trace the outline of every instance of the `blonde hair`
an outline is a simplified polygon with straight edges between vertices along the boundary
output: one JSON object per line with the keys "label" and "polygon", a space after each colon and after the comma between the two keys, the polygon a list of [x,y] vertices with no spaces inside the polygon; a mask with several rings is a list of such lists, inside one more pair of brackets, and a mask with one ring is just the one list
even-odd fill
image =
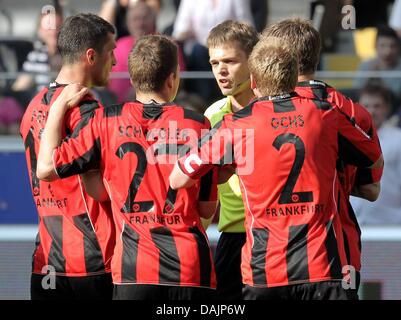
{"label": "blonde hair", "polygon": [[311,21],[295,18],[293,19],[285,19],[269,26],[262,32],[262,38],[267,37],[277,37],[283,39],[291,44],[291,46],[295,51],[299,59],[299,71],[300,75],[307,75],[312,74],[316,71],[320,56],[321,46],[321,41],[319,32],[313,27]]}
{"label": "blonde hair", "polygon": [[290,47],[288,43],[279,38],[273,37],[264,37],[255,47],[250,56],[248,61],[250,73],[251,73],[255,80],[259,91],[263,96],[276,95],[287,93],[294,91],[297,82],[298,72],[298,63],[296,54]]}

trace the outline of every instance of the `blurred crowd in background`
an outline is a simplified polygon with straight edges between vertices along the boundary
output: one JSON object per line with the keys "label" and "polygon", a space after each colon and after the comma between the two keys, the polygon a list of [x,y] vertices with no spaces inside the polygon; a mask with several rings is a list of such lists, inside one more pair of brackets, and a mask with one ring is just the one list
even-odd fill
{"label": "blurred crowd in background", "polygon": [[[353,201],[356,212],[365,212],[361,219],[361,224],[401,224],[401,118],[401,0],[321,0],[309,1],[303,16],[312,20],[315,26],[321,33],[323,46],[319,71],[355,71],[354,77],[330,79],[322,79],[339,89],[354,100],[359,101],[371,112],[379,133],[385,159],[385,169],[382,181],[382,195],[374,205],[358,200]],[[146,34],[162,33],[171,36],[179,46],[180,71],[211,71],[206,41],[210,29],[220,22],[230,19],[248,22],[261,31],[276,18],[272,13],[277,1],[269,0],[100,0],[91,2],[91,10],[115,25],[117,32],[116,63],[108,87],[95,89],[94,94],[105,106],[135,99],[135,93],[128,78],[128,54],[138,38]],[[48,0],[49,10],[41,8],[31,14],[37,16],[36,32],[26,31],[26,37],[15,36],[12,31],[13,20],[18,18],[12,14],[13,7],[0,0],[0,135],[18,135],[21,118],[30,100],[38,90],[49,84],[61,66],[56,44],[58,31],[63,20],[69,15],[80,11],[79,2],[72,7],[68,1],[58,0]],[[176,101],[186,107],[202,113],[210,104],[221,96],[212,74],[205,78],[200,72],[189,79],[184,77]],[[167,23],[164,14],[167,4],[174,9],[174,18],[171,23]],[[288,13],[299,4],[298,0],[282,0],[283,5],[287,5]],[[347,5],[352,5],[356,12],[347,10]],[[374,72],[372,77],[363,76],[369,71]]]}

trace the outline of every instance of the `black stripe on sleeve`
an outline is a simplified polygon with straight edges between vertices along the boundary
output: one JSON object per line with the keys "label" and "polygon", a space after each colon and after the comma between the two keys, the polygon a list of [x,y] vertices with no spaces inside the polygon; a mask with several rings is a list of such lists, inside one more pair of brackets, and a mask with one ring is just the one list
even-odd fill
{"label": "black stripe on sleeve", "polygon": [[73,217],[74,225],[80,230],[83,235],[84,245],[84,256],[86,268],[86,273],[94,272],[98,272],[105,271],[103,257],[99,243],[96,235],[93,229],[87,213],[84,213]]}
{"label": "black stripe on sleeve", "polygon": [[78,123],[74,130],[68,138],[77,138],[82,129],[86,127],[91,119],[95,116],[95,111],[93,110],[82,115],[81,119]]}
{"label": "black stripe on sleeve", "polygon": [[43,217],[43,222],[52,240],[47,263],[50,266],[54,267],[57,273],[66,273],[66,259],[63,252],[63,216],[49,216]]}
{"label": "black stripe on sleeve", "polygon": [[65,178],[73,175],[80,174],[86,172],[91,169],[95,169],[99,168],[100,156],[100,138],[95,140],[94,144],[91,149],[86,152],[81,156],[70,163],[57,167],[56,171],[60,178]]}
{"label": "black stripe on sleeve", "polygon": [[339,153],[340,157],[347,163],[358,167],[368,167],[372,165],[373,165],[373,161],[370,159],[361,151],[350,141],[345,137],[342,134],[338,133],[338,137]]}
{"label": "black stripe on sleeve", "polygon": [[159,251],[159,283],[180,283],[180,274],[181,270],[180,265],[180,260],[177,249],[173,234],[168,228],[164,227],[158,227],[150,230],[151,235],[152,239]]}
{"label": "black stripe on sleeve", "polygon": [[45,105],[49,105],[56,91],[57,87],[50,87],[52,88],[48,88],[47,92],[43,95],[41,102]]}
{"label": "black stripe on sleeve", "polygon": [[327,89],[326,87],[316,86],[312,86],[311,89],[315,97],[321,100],[327,100],[328,94]]}
{"label": "black stripe on sleeve", "polygon": [[124,229],[122,235],[122,247],[123,245],[122,253],[121,270],[121,274],[122,282],[136,282],[137,278],[137,261],[138,253],[139,235],[131,228],[126,224],[124,224]]}
{"label": "black stripe on sleeve", "polygon": [[331,220],[327,223],[326,228],[326,230],[327,234],[325,244],[330,270],[331,277],[334,279],[342,279],[341,265],[338,248],[337,241],[335,234],[332,220]]}
{"label": "black stripe on sleeve", "polygon": [[213,178],[213,169],[211,169],[210,171],[203,176],[202,177],[200,182],[199,201],[209,201],[210,199],[210,194],[212,190]]}
{"label": "black stripe on sleeve", "polygon": [[97,101],[95,100],[84,100],[86,101],[81,101],[79,104],[80,115],[83,116],[88,113],[92,113],[93,112],[100,107]]}
{"label": "black stripe on sleeve", "polygon": [[356,185],[363,185],[372,184],[374,179],[373,178],[371,169],[367,168],[358,168],[356,173],[355,182]]}
{"label": "black stripe on sleeve", "polygon": [[257,228],[252,229],[252,233],[254,241],[252,248],[251,255],[251,261],[250,263],[253,275],[253,283],[256,285],[260,285],[267,286],[266,263],[266,257],[269,234],[269,232],[267,229]]}
{"label": "black stripe on sleeve", "polygon": [[287,264],[287,269],[288,281],[290,282],[294,281],[309,280],[308,257],[307,246],[308,228],[308,224],[303,224],[305,225],[290,226],[289,231],[289,235],[286,258]]}
{"label": "black stripe on sleeve", "polygon": [[211,130],[200,139],[199,138],[198,147],[200,148],[206,143],[211,140],[216,133],[217,133],[218,129],[222,126],[222,121],[223,123],[224,117],[223,119],[216,123]]}
{"label": "black stripe on sleeve", "polygon": [[328,102],[323,100],[315,99],[311,99],[311,100],[315,105],[317,109],[322,110],[329,110],[333,109],[333,106]]}
{"label": "black stripe on sleeve", "polygon": [[210,253],[210,248],[204,234],[196,227],[191,227],[190,231],[193,235],[196,241],[198,249],[199,260],[200,278],[200,285],[206,287],[210,287],[211,285],[212,263]]}

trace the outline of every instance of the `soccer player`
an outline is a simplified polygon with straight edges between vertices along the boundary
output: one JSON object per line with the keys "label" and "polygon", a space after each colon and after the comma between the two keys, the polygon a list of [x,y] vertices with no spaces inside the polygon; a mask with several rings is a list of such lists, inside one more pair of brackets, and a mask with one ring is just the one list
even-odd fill
{"label": "soccer player", "polygon": [[129,67],[131,80],[136,92],[136,101],[97,110],[89,122],[78,135],[61,144],[61,120],[71,104],[70,97],[83,96],[78,85],[70,87],[70,94],[62,97],[52,106],[42,140],[38,163],[38,175],[40,179],[52,180],[82,173],[100,167],[111,202],[118,236],[112,264],[114,287],[113,299],[162,299],[166,300],[209,299],[215,292],[215,274],[210,247],[200,220],[200,215],[208,219],[216,208],[217,192],[213,171],[207,174],[201,183],[185,190],[175,191],[169,187],[168,177],[179,154],[183,154],[196,143],[202,132],[210,127],[209,121],[203,116],[177,105],[173,101],[179,87],[179,68],[177,60],[177,46],[165,36],[152,35],[140,38],[129,56]]}
{"label": "soccer player", "polygon": [[337,214],[336,160],[340,154],[350,164],[365,167],[382,165],[381,152],[373,141],[328,102],[303,98],[294,93],[298,68],[296,55],[283,40],[276,38],[266,38],[255,46],[249,59],[249,67],[251,75],[251,85],[258,99],[236,113],[224,116],[223,120],[215,126],[211,133],[199,142],[199,152],[192,152],[179,160],[170,177],[170,183],[173,189],[190,186],[215,164],[229,164],[230,160],[236,168],[245,205],[245,213],[247,240],[242,252],[242,275],[245,286],[243,291],[245,299],[348,299],[342,284],[341,264],[345,255],[341,248],[342,236],[338,232],[339,226],[334,219]]}
{"label": "soccer player", "polygon": [[[27,163],[34,201],[39,215],[39,227],[33,259],[33,267],[31,279],[31,299],[111,299],[113,289],[110,266],[115,240],[114,226],[109,202],[100,203],[88,196],[83,187],[83,182],[79,176],[73,176],[63,181],[45,182],[37,178],[37,160],[40,142],[49,112],[50,106],[62,92],[67,84],[79,82],[89,87],[106,85],[112,67],[115,62],[113,52],[115,46],[114,37],[114,27],[96,15],[88,14],[78,14],[67,19],[62,26],[58,38],[58,48],[63,60],[62,68],[55,81],[38,93],[30,103],[23,117],[20,130],[25,146]],[[90,96],[86,96],[76,107],[72,109],[60,120],[63,127],[61,134],[61,138],[73,138],[86,126],[95,109],[99,107],[99,103]],[[88,183],[101,186],[102,182],[97,178],[101,176],[94,171],[87,175]],[[51,286],[54,280],[48,278],[55,275],[55,288]],[[103,193],[99,187],[99,196]]]}
{"label": "soccer player", "polygon": [[[370,113],[362,106],[352,101],[330,86],[323,82],[315,79],[315,75],[320,55],[321,43],[319,34],[308,20],[294,19],[286,19],[266,27],[263,33],[263,37],[279,37],[291,43],[299,58],[299,72],[296,92],[303,97],[323,99],[333,104],[352,121],[353,121],[373,139],[379,145],[378,137]],[[355,269],[355,279],[351,279],[355,284],[354,289],[348,290],[351,298],[358,299],[358,291],[360,280],[361,258],[361,234],[359,225],[349,200],[351,192],[354,194],[372,201],[376,200],[380,191],[380,180],[382,173],[382,168],[372,169],[360,169],[357,175],[357,167],[349,165],[345,166],[339,161],[339,176],[341,184],[341,196],[339,210],[341,223],[343,227],[344,244],[347,255],[347,264]]]}
{"label": "soccer player", "polygon": [[[257,31],[251,26],[244,23],[228,20],[214,27],[210,32],[207,41],[212,71],[222,93],[225,97],[211,105],[204,114],[210,120],[212,127],[221,120],[225,114],[230,114],[240,110],[244,107],[255,97],[250,85],[250,76],[248,66],[248,58],[259,39]],[[244,206],[242,200],[238,177],[234,173],[227,182],[218,185],[218,194],[220,205],[218,229],[221,233],[215,252],[215,260],[217,283],[217,297],[221,300],[237,300],[242,298],[241,251],[246,239],[244,221]]]}

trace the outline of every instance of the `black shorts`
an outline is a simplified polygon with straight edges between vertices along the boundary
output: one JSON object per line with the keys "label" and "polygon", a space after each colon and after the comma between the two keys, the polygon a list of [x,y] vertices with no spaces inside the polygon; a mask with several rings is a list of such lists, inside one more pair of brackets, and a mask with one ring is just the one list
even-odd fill
{"label": "black shorts", "polygon": [[210,288],[188,287],[176,286],[158,285],[136,284],[114,284],[113,300],[184,300],[207,301],[213,301],[215,296],[215,290]]}
{"label": "black shorts", "polygon": [[241,250],[246,241],[246,232],[238,233],[233,233],[223,232],[220,236],[216,249],[215,258],[215,266],[217,282],[217,300],[242,300],[242,289],[243,287],[241,271]]}
{"label": "black shorts", "polygon": [[105,274],[79,277],[55,276],[54,283],[49,277],[49,275],[31,274],[31,300],[60,300],[64,299],[69,300],[111,300],[112,298],[113,289],[112,278],[110,273]]}
{"label": "black shorts", "polygon": [[243,291],[244,300],[348,300],[347,291],[343,289],[341,281],[322,281],[324,282],[309,283],[292,285],[267,288],[261,288],[245,285]]}

